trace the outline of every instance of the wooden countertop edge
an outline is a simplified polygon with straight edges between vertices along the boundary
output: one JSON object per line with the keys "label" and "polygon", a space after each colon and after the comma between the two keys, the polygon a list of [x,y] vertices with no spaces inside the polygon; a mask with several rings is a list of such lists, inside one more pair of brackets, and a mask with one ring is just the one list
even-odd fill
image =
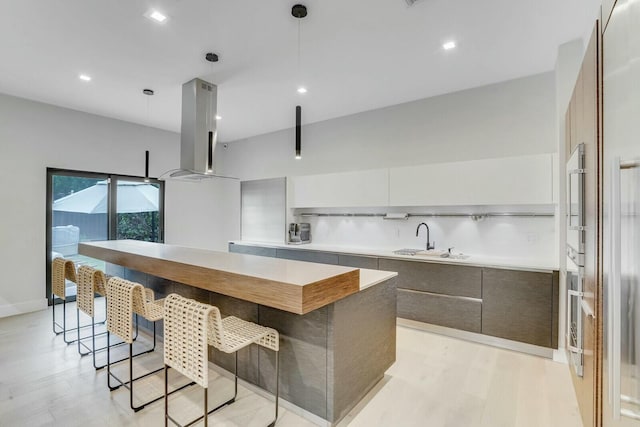
{"label": "wooden countertop edge", "polygon": [[198,266],[136,254],[115,249],[86,245],[81,243],[78,250],[81,254],[166,279],[244,300],[301,315],[334,302],[359,291],[359,270],[354,270],[334,276],[328,279],[301,286]]}
{"label": "wooden countertop edge", "polygon": [[318,282],[313,283],[304,287],[302,291],[303,293],[303,312],[304,314],[348,296],[356,293],[360,291],[360,270],[358,269]]}

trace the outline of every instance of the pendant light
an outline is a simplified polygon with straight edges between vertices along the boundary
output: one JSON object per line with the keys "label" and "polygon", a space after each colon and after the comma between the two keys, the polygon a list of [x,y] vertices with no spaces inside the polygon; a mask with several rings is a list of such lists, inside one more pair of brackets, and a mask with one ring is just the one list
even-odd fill
{"label": "pendant light", "polygon": [[[292,16],[298,19],[297,55],[298,73],[298,81],[300,82],[301,73],[300,72],[300,60],[301,54],[300,41],[301,19],[307,16],[307,7],[301,4],[297,4],[292,7],[291,12]],[[295,140],[295,159],[301,159],[301,123],[302,107],[299,105],[296,106],[296,117]],[[299,94],[303,94],[307,92],[307,88],[299,84],[297,91]]]}
{"label": "pendant light", "polygon": [[[147,96],[147,103],[146,107],[147,111],[147,125],[149,125],[150,111],[150,106],[149,104],[150,100],[150,96],[154,96],[154,91],[151,89],[143,89],[143,94]],[[144,182],[150,182],[149,171],[149,150],[145,150],[145,169]]]}
{"label": "pendant light", "polygon": [[296,126],[295,153],[295,158],[297,159],[301,159],[301,106],[297,105],[299,106],[296,106]]}

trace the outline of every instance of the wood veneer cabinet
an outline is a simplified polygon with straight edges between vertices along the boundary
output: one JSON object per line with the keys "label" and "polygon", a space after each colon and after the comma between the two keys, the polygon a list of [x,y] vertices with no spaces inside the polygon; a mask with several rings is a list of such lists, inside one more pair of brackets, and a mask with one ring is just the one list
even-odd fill
{"label": "wood veneer cabinet", "polygon": [[506,270],[485,268],[483,272],[482,289],[482,333],[484,334],[551,348],[557,348],[558,288],[558,272],[548,273]]}
{"label": "wood veneer cabinet", "polygon": [[[572,377],[583,422],[585,427],[602,425],[601,417],[599,349],[601,337],[600,315],[602,302],[600,277],[601,237],[599,231],[601,226],[600,205],[601,183],[600,170],[601,147],[600,138],[600,90],[601,86],[600,65],[600,37],[599,23],[596,21],[578,76],[571,101],[566,114],[567,123],[565,141],[567,155],[570,155],[578,144],[585,143],[585,171],[584,195],[585,217],[585,248],[583,278],[583,305],[589,309],[581,311],[583,330],[583,377],[578,377],[572,368]],[[595,313],[595,317],[586,312]]]}

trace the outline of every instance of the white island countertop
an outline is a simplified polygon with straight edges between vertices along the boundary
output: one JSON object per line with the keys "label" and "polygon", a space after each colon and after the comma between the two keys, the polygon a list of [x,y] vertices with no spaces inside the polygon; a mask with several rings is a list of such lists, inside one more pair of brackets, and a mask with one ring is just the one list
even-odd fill
{"label": "white island countertop", "polygon": [[396,276],[397,273],[263,257],[259,257],[156,243],[128,240],[114,240],[98,242],[84,242],[79,245],[78,253],[159,277],[267,306],[299,314],[304,314]]}
{"label": "white island countertop", "polygon": [[397,255],[393,251],[400,248],[366,247],[355,247],[319,244],[314,243],[306,244],[293,244],[236,240],[229,242],[241,245],[316,251],[328,252],[342,254],[368,256],[384,258],[390,258],[422,262],[472,266],[481,267],[546,272],[551,272],[559,269],[558,262],[549,257],[544,259],[524,258],[514,258],[466,254],[469,258],[461,259],[414,255]]}

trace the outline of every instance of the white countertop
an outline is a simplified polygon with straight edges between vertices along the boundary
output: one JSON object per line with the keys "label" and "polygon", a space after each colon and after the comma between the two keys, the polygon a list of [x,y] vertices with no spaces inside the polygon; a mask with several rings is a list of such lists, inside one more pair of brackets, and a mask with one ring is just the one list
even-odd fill
{"label": "white countertop", "polygon": [[551,257],[547,259],[532,259],[497,257],[469,254],[469,257],[465,259],[458,259],[422,256],[398,255],[392,251],[403,248],[391,248],[355,247],[326,245],[313,243],[297,245],[292,245],[281,243],[246,241],[238,240],[229,242],[243,245],[317,251],[398,259],[422,262],[462,265],[496,268],[547,272],[558,270],[558,260],[554,261]]}
{"label": "white countertop", "polygon": [[398,273],[298,261],[208,250],[148,242],[125,240],[114,240],[98,242],[84,242],[79,245],[79,253],[111,263],[169,280],[298,314],[305,314],[394,277]]}

